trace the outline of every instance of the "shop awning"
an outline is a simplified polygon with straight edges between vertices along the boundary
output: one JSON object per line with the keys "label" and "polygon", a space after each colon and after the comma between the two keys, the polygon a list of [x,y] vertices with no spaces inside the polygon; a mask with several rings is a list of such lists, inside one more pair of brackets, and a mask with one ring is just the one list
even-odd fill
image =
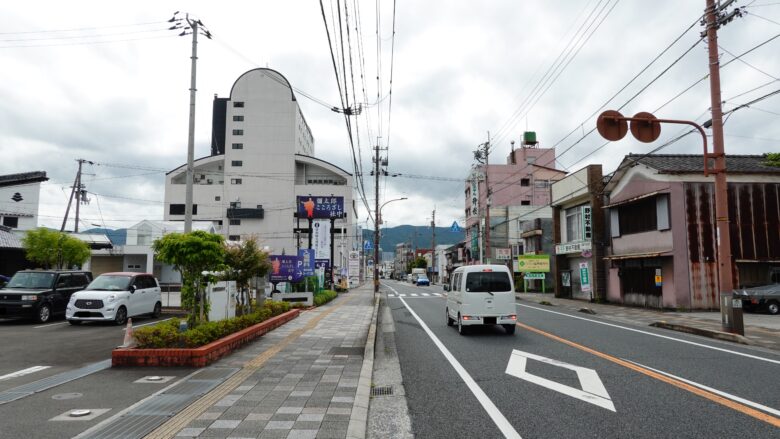
{"label": "shop awning", "polygon": [[656,252],[639,253],[618,255],[613,255],[607,256],[602,259],[606,260],[614,260],[637,259],[657,257],[671,256],[672,250]]}

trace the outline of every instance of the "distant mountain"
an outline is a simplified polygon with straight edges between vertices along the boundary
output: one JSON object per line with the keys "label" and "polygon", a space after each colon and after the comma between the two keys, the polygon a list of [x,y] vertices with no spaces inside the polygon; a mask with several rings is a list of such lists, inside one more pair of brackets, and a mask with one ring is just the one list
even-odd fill
{"label": "distant mountain", "polygon": [[[430,248],[431,244],[431,228],[428,226],[420,226],[403,225],[394,227],[381,229],[380,247],[386,252],[394,252],[396,245],[402,242],[413,242],[414,248]],[[464,231],[452,232],[449,227],[436,227],[436,245],[452,245],[464,240]],[[373,245],[374,231],[363,229],[363,241],[370,240]]]}

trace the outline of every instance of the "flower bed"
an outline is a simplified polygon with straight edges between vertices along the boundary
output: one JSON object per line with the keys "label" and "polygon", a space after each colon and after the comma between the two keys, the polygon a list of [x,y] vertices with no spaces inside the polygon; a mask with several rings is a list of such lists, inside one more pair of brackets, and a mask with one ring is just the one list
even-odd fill
{"label": "flower bed", "polygon": [[[112,366],[170,366],[203,367],[232,352],[241,346],[297,317],[300,312],[299,308],[290,310],[286,303],[265,306],[261,311],[249,315],[223,321],[206,323],[194,329],[182,332],[178,332],[178,322],[167,321],[151,327],[140,329],[136,332],[144,342],[144,346],[161,346],[159,347],[117,348],[112,351]],[[262,312],[272,307],[281,313],[269,318],[271,311]],[[214,339],[198,347],[185,347],[191,344],[199,343],[208,339]],[[253,322],[263,316],[267,317],[258,323]],[[222,331],[234,329],[225,336]]]}

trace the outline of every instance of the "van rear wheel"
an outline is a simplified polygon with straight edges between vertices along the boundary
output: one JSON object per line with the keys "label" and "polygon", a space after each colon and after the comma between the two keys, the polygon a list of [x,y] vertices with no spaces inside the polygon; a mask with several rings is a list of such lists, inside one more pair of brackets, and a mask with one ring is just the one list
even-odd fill
{"label": "van rear wheel", "polygon": [[504,324],[503,326],[505,330],[507,335],[512,335],[515,333],[516,325],[512,324]]}
{"label": "van rear wheel", "polygon": [[465,335],[466,333],[467,328],[462,325],[462,319],[460,314],[458,314],[458,322],[457,320],[458,325],[457,328],[460,335]]}
{"label": "van rear wheel", "polygon": [[447,326],[453,326],[454,324],[454,319],[451,318],[449,314],[449,310],[447,309],[445,309],[446,314],[446,318]]}

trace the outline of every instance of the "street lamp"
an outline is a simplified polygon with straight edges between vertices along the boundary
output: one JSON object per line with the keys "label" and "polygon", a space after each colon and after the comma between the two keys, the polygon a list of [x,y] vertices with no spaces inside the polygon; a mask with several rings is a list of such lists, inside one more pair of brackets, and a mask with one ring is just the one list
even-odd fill
{"label": "street lamp", "polygon": [[374,270],[373,274],[374,278],[374,292],[375,294],[379,292],[379,271],[378,267],[379,247],[379,228],[382,222],[381,217],[381,212],[383,207],[388,204],[392,202],[405,200],[409,199],[406,197],[402,197],[395,199],[389,200],[382,204],[377,210],[375,218],[374,245]]}

